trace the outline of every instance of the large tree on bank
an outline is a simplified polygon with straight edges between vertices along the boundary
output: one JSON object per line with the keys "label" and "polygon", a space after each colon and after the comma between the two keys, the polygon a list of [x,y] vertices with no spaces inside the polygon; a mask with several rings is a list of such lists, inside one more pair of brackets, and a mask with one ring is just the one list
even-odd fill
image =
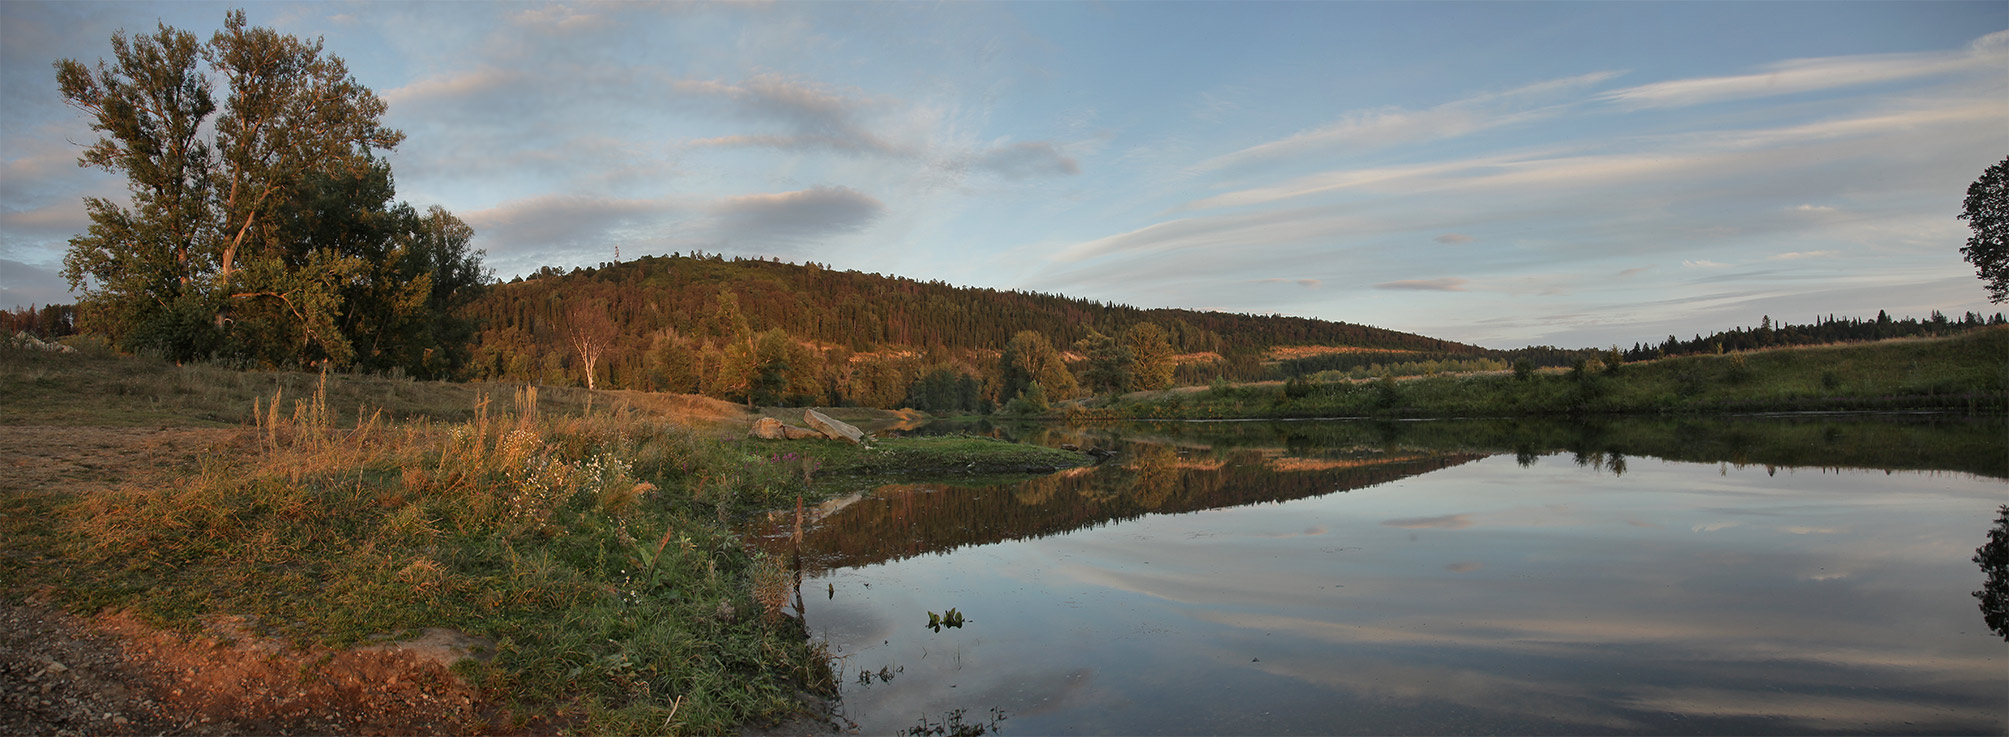
{"label": "large tree on bank", "polygon": [[[62,96],[101,134],[78,161],[127,177],[130,206],[99,197],[86,200],[90,231],[71,240],[64,273],[80,298],[82,328],[106,334],[124,347],[154,350],[177,360],[217,356],[266,365],[328,363],[442,376],[464,360],[465,347],[440,343],[472,335],[450,315],[487,279],[468,244],[473,231],[441,208],[421,214],[393,199],[392,173],[381,157],[404,137],[381,123],[386,104],[351,76],[340,58],[324,54],[322,44],[248,25],[239,9],[207,43],[163,23],[154,34],[112,37],[113,58],[91,67],[69,58],[55,64]],[[224,85],[219,107],[214,82]]]}
{"label": "large tree on bank", "polygon": [[1997,303],[2009,301],[2009,156],[2002,161],[1988,168],[1968,189],[1960,219],[1967,220],[1973,233],[1962,250],[1966,260],[1973,264],[1989,292],[1991,301]]}

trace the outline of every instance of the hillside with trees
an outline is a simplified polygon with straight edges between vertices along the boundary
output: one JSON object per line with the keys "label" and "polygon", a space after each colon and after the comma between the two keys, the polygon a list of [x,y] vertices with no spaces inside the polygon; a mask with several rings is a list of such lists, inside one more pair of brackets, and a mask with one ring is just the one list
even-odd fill
{"label": "hillside with trees", "polygon": [[1270,379],[1278,369],[1267,353],[1277,346],[1335,346],[1435,355],[1479,356],[1488,352],[1479,347],[1366,326],[1306,318],[1131,307],[1039,293],[974,288],[770,260],[695,254],[652,257],[564,273],[549,269],[493,288],[458,314],[482,324],[473,348],[469,377],[695,393],[759,404],[823,404],[977,411],[1021,399],[1033,406],[1084,395],[1230,380]]}

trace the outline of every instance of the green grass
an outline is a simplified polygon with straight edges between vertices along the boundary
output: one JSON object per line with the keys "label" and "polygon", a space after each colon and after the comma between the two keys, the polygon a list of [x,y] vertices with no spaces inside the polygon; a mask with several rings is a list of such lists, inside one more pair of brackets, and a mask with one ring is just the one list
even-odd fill
{"label": "green grass", "polygon": [[[387,419],[468,420],[480,402],[507,402],[524,387],[520,384],[425,381],[377,376],[336,374],[325,384],[319,374],[299,372],[246,372],[208,364],[177,364],[143,356],[120,356],[78,340],[84,347],[80,354],[59,354],[0,346],[0,425],[68,425],[214,427],[250,424],[254,402],[268,402],[277,392],[285,402],[322,392],[331,422],[349,426],[379,412]],[[638,412],[671,416],[683,421],[704,424],[736,418],[745,413],[731,404],[703,398],[629,391],[590,391],[578,388],[540,387],[537,403],[541,414],[572,416],[625,407]]]}
{"label": "green grass", "polygon": [[1945,338],[1891,340],[1877,343],[1782,349],[1715,356],[1687,356],[1623,365],[1616,371],[1542,371],[1521,381],[1506,373],[1430,377],[1399,381],[1300,383],[1281,386],[1230,386],[1198,392],[1143,394],[1100,406],[1072,409],[1073,419],[1123,418],[1416,417],[1623,414],[1695,414],[1784,411],[1932,409],[1981,413],[2009,412],[2009,327],[1996,327]]}

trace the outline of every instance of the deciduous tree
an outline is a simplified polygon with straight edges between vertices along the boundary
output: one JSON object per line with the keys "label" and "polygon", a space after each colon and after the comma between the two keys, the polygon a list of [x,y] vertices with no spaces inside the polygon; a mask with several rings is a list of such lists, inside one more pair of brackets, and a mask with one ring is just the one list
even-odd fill
{"label": "deciduous tree", "polygon": [[1002,380],[1000,403],[1020,396],[1033,383],[1040,384],[1046,399],[1065,399],[1074,397],[1078,391],[1076,382],[1061,356],[1043,334],[1028,330],[1017,332],[1006,346],[1001,357]]}
{"label": "deciduous tree", "polygon": [[1136,389],[1157,390],[1169,388],[1172,384],[1175,366],[1174,351],[1168,340],[1166,332],[1155,323],[1137,323],[1126,332],[1124,339],[1135,362],[1133,385]]}
{"label": "deciduous tree", "polygon": [[1090,391],[1098,393],[1119,394],[1131,389],[1135,380],[1136,361],[1133,349],[1125,342],[1097,331],[1091,330],[1089,335],[1076,344],[1077,349],[1086,356],[1080,381],[1081,385]]}
{"label": "deciduous tree", "polygon": [[[64,270],[87,316],[85,324],[127,347],[150,348],[180,360],[222,353],[266,365],[329,362],[445,375],[466,361],[472,328],[451,314],[488,278],[468,244],[473,231],[440,208],[418,216],[409,205],[393,204],[390,171],[380,156],[404,137],[381,123],[386,104],[350,75],[341,59],[324,53],[323,44],[248,25],[244,11],[228,12],[223,27],[205,45],[187,32],[161,25],[153,35],[112,37],[113,58],[92,68],[68,58],[56,64],[58,86],[67,103],[88,115],[100,138],[88,146],[78,162],[127,176],[131,208],[100,198],[86,199],[90,230],[72,239]],[[210,80],[220,80],[227,92],[220,111]]]}
{"label": "deciduous tree", "polygon": [[602,305],[587,303],[582,303],[573,306],[569,313],[567,325],[568,342],[581,362],[586,386],[589,390],[595,388],[595,368],[601,357],[612,344],[617,334]]}
{"label": "deciduous tree", "polygon": [[2009,156],[2002,161],[1988,168],[1968,189],[1960,219],[1967,220],[1973,234],[1961,250],[1966,260],[1976,267],[1978,275],[1984,282],[1993,303],[2009,302]]}

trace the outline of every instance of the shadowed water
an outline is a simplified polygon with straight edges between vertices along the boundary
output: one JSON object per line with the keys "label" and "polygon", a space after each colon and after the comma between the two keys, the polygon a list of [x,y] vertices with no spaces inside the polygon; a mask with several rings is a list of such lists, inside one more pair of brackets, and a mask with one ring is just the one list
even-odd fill
{"label": "shadowed water", "polygon": [[[844,715],[866,733],[986,728],[1007,734],[1886,733],[2002,733],[2009,722],[2009,644],[1986,627],[1970,593],[1983,585],[1971,557],[2009,496],[2001,422],[1830,417],[1619,423],[1590,428],[1536,423],[1225,423],[1104,426],[1096,429],[962,428],[1121,451],[1102,466],[1013,483],[894,482],[816,509],[804,540],[806,623],[841,659]],[[928,628],[929,614],[956,608],[963,626]]]}

